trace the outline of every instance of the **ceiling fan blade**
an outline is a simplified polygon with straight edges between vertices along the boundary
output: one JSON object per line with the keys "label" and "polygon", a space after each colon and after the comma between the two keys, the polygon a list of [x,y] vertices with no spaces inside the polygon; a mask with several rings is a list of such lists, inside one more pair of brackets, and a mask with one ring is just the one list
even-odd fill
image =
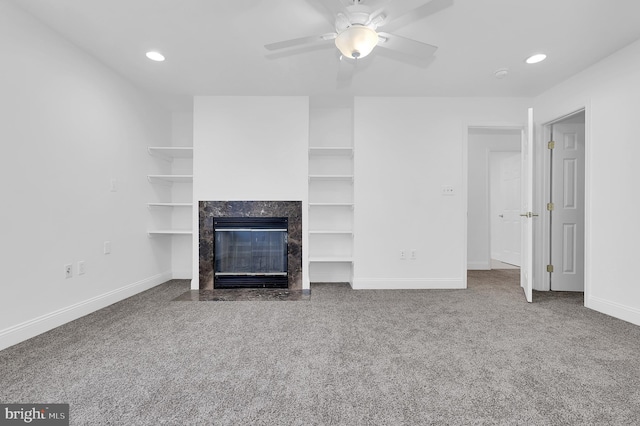
{"label": "ceiling fan blade", "polygon": [[317,44],[318,43],[326,43],[331,41],[335,39],[337,35],[336,33],[328,33],[320,35],[298,38],[274,43],[266,44],[264,47],[268,50],[276,50],[283,49],[300,46]]}
{"label": "ceiling fan blade", "polygon": [[426,43],[392,34],[383,32],[378,32],[379,40],[377,47],[393,50],[408,55],[417,57],[422,59],[426,59],[432,56],[437,49],[437,47]]}
{"label": "ceiling fan blade", "polygon": [[379,24],[379,26],[385,25],[392,21],[401,17],[406,14],[431,2],[433,0],[392,0],[385,6],[375,11],[371,15],[371,20],[379,16],[383,19]]}
{"label": "ceiling fan blade", "polygon": [[344,57],[340,57],[339,62],[336,85],[337,89],[346,88],[351,85],[356,69],[358,60],[351,60]]}
{"label": "ceiling fan blade", "polygon": [[410,23],[434,14],[453,5],[454,0],[395,0],[385,7],[377,10],[371,15],[370,19],[376,22],[379,28],[384,26],[387,31],[392,31]]}
{"label": "ceiling fan blade", "polygon": [[277,59],[298,55],[305,54],[322,50],[335,49],[335,45],[322,43],[322,44],[307,45],[295,48],[288,49],[284,49],[265,54],[265,58],[272,60]]}
{"label": "ceiling fan blade", "polygon": [[348,88],[351,84],[356,73],[361,73],[369,67],[375,60],[375,55],[369,55],[361,59],[352,59],[339,55],[338,71],[336,88],[340,89],[343,88]]}
{"label": "ceiling fan blade", "polygon": [[[421,58],[414,56],[405,54],[401,52],[395,50],[380,48],[382,49],[377,50],[375,56],[378,58],[383,57],[406,64],[411,66],[420,68],[424,69],[428,68],[435,59],[435,56],[431,56],[427,58]],[[373,54],[368,56],[374,56]]]}

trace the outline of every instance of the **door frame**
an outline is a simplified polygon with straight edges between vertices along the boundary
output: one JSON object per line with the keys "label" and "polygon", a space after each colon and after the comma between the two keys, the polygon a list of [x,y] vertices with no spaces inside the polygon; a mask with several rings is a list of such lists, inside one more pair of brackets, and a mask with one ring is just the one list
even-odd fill
{"label": "door frame", "polygon": [[540,124],[542,128],[542,138],[539,145],[541,154],[539,172],[540,204],[542,213],[541,218],[541,224],[538,234],[540,245],[539,280],[535,290],[550,291],[550,278],[546,268],[547,261],[550,253],[550,214],[545,208],[550,196],[550,170],[551,164],[546,145],[550,138],[552,125],[579,113],[584,112],[585,118],[585,153],[584,176],[585,181],[584,192],[584,268],[584,306],[589,308],[588,303],[590,298],[591,256],[591,227],[590,223],[591,187],[591,129],[590,108],[588,104]]}
{"label": "door frame", "polygon": [[[478,123],[466,122],[462,124],[463,135],[462,158],[463,165],[462,170],[463,174],[462,179],[462,195],[464,210],[464,217],[463,250],[463,254],[462,265],[464,273],[462,278],[463,280],[463,288],[467,288],[467,282],[468,260],[467,256],[468,244],[468,171],[469,163],[468,159],[469,137],[469,132],[471,128],[503,130],[517,130],[523,132],[526,130],[526,124],[522,123],[506,122],[490,122]],[[488,162],[488,153],[485,160]]]}

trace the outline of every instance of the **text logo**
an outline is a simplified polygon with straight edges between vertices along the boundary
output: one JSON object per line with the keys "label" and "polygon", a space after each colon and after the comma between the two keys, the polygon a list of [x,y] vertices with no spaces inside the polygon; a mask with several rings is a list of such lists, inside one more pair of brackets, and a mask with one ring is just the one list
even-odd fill
{"label": "text logo", "polygon": [[11,425],[25,425],[48,426],[69,426],[69,404],[0,404],[0,426]]}

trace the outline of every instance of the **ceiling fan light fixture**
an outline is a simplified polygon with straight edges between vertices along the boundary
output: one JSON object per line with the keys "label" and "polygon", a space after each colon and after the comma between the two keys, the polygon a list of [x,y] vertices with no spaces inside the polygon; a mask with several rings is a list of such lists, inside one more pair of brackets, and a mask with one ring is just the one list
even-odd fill
{"label": "ceiling fan light fixture", "polygon": [[378,42],[378,36],[375,30],[363,25],[354,24],[347,28],[336,36],[335,42],[336,46],[344,56],[357,59],[362,58],[370,54]]}

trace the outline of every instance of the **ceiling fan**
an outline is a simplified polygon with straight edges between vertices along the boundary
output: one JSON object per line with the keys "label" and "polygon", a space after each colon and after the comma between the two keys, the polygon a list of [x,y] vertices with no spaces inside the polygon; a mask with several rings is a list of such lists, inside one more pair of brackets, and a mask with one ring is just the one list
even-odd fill
{"label": "ceiling fan", "polygon": [[379,30],[381,28],[401,17],[420,10],[433,0],[392,0],[387,2],[385,6],[375,9],[376,0],[306,0],[316,6],[322,8],[326,17],[334,25],[335,31],[319,35],[299,38],[264,45],[266,49],[272,51],[296,47],[302,48],[320,44],[335,44],[340,53],[340,60],[346,58],[356,62],[370,54],[377,47],[388,49],[419,60],[429,59],[438,48],[432,45]]}

